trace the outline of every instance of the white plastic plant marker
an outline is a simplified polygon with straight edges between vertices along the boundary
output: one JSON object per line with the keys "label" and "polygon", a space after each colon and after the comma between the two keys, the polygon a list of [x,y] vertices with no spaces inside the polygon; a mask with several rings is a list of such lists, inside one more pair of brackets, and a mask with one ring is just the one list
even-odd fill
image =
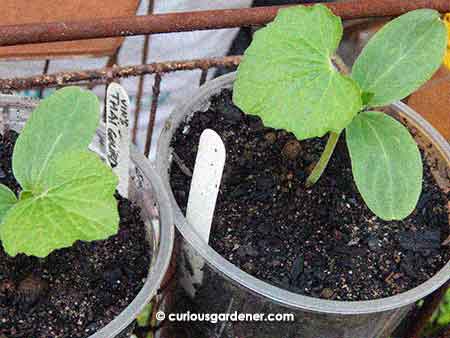
{"label": "white plastic plant marker", "polygon": [[219,135],[214,131],[210,129],[205,129],[201,135],[196,160],[193,173],[189,195],[186,215],[187,219],[196,229],[202,238],[208,243],[210,231],[218,193],[225,163],[225,147]]}
{"label": "white plastic plant marker", "polygon": [[[205,129],[201,135],[192,178],[187,207],[186,217],[201,237],[208,243],[218,193],[222,177],[225,161],[226,153],[224,144],[219,135],[214,131],[210,129]],[[193,251],[191,247],[187,246],[186,251],[187,255],[183,258],[188,260],[187,264],[190,266],[190,273],[182,274],[185,276],[190,276],[190,278],[181,280],[181,282],[187,292],[193,297],[195,294],[195,285],[201,285],[203,278],[203,271],[204,261]],[[185,267],[186,263],[181,266]]]}
{"label": "white plastic plant marker", "polygon": [[130,103],[128,94],[122,86],[117,83],[112,83],[107,87],[106,110],[106,135],[105,139],[107,160],[113,171],[119,178],[118,192],[124,197],[128,197],[129,179],[130,151],[130,134],[129,111]]}

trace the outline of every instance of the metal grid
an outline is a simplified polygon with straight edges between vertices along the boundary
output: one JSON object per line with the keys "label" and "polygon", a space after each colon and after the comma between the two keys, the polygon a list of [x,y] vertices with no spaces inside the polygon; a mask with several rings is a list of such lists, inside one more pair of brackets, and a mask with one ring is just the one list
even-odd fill
{"label": "metal grid", "polygon": [[[35,43],[80,40],[99,38],[126,36],[147,35],[144,45],[142,64],[124,67],[116,66],[114,57],[110,59],[106,67],[99,69],[47,74],[47,68],[42,75],[24,78],[0,79],[0,91],[7,92],[35,88],[41,89],[75,84],[91,87],[105,84],[118,79],[128,77],[140,77],[138,95],[142,95],[143,75],[154,74],[153,92],[145,143],[145,155],[149,154],[158,105],[159,91],[164,74],[184,70],[201,70],[200,86],[205,82],[209,69],[217,67],[228,68],[238,66],[242,56],[233,56],[204,59],[172,61],[144,64],[149,48],[150,36],[153,34],[250,26],[260,26],[272,21],[279,9],[285,6],[275,6],[267,7],[160,14],[153,14],[153,0],[149,1],[148,15],[69,22],[42,23],[10,26],[0,26],[0,46],[8,46]],[[443,12],[450,12],[450,0],[350,0],[341,2],[325,4],[336,14],[347,20],[368,18],[397,16],[412,10],[422,8],[430,8]],[[404,332],[403,338],[419,338],[427,322],[438,306],[450,284],[446,283],[443,287],[427,297],[423,306],[410,316],[410,324]],[[133,127],[133,140],[136,141],[137,123]],[[140,108],[139,103],[135,115],[139,114]]]}

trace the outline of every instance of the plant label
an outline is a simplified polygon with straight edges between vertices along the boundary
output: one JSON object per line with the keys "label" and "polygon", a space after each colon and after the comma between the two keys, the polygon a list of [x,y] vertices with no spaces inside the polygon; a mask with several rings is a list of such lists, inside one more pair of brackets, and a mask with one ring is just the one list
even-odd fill
{"label": "plant label", "polygon": [[187,219],[196,229],[202,238],[208,243],[210,231],[217,198],[225,162],[225,147],[219,135],[214,131],[210,129],[205,129],[201,135],[195,164],[191,184],[187,209]]}
{"label": "plant label", "polygon": [[129,177],[130,149],[130,135],[129,108],[130,104],[128,95],[123,87],[116,83],[111,83],[108,87],[107,91],[106,108],[106,155],[108,163],[119,178],[118,192],[124,197],[128,197]]}
{"label": "plant label", "polygon": [[[191,183],[186,216],[188,222],[192,224],[202,239],[208,243],[209,239],[212,221],[226,157],[225,147],[219,135],[214,130],[206,129],[201,135],[195,164]],[[196,292],[196,285],[201,285],[203,278],[203,273],[204,261],[188,244],[184,247],[186,254],[183,258],[188,261],[180,267],[185,270],[182,275],[181,282],[186,292],[193,297]],[[186,270],[186,265],[190,267]]]}

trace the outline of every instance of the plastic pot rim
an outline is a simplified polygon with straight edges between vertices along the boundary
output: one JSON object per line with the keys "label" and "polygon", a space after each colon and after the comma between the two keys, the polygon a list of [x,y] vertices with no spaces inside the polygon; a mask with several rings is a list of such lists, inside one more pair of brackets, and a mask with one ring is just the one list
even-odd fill
{"label": "plastic pot rim", "polygon": [[133,146],[131,153],[132,161],[142,170],[142,174],[152,183],[153,189],[158,200],[160,217],[160,229],[156,261],[150,269],[146,280],[142,288],[133,300],[116,318],[94,334],[86,338],[106,338],[115,337],[125,330],[138,316],[156,295],[164,278],[170,264],[175,236],[174,223],[171,204],[168,195],[162,182],[150,161]]}
{"label": "plastic pot rim", "polygon": [[[192,113],[198,110],[203,110],[208,106],[210,96],[221,91],[222,89],[231,88],[236,76],[235,72],[210,80],[203,86],[188,100],[178,105],[173,111],[161,133],[158,143],[156,162],[157,169],[167,190],[174,209],[175,225],[185,239],[209,265],[241,287],[268,300],[289,308],[329,314],[352,315],[368,314],[387,311],[407,306],[423,298],[437,289],[450,279],[450,261],[430,279],[414,288],[394,296],[365,301],[337,301],[310,297],[291,292],[272,285],[248,274],[224,258],[205,242],[198,234],[192,225],[187,222],[176,201],[170,186],[169,168],[170,142],[173,134],[179,123]],[[440,134],[424,119],[416,112],[402,102],[397,102],[391,105],[401,115],[414,123],[420,130],[438,149],[449,165],[450,161],[450,146]]]}

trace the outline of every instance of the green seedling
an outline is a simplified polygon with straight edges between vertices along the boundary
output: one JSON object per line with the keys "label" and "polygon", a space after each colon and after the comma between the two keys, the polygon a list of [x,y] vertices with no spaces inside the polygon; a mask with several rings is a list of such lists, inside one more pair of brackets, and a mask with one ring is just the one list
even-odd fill
{"label": "green seedling", "polygon": [[343,129],[350,155],[354,180],[366,204],[376,215],[385,220],[398,220],[406,217],[415,209],[422,187],[422,165],[420,152],[413,138],[403,125],[391,117],[372,108],[388,105],[407,96],[426,82],[441,65],[446,48],[447,30],[437,11],[426,9],[412,11],[391,21],[373,36],[357,59],[350,75],[341,73],[335,52],[342,38],[343,30],[341,19],[334,15],[325,5],[297,6],[280,10],[274,22],[257,32],[239,67],[232,101],[246,113],[260,116],[266,126],[291,131],[301,140],[330,134],[323,154],[305,183],[310,186],[317,182],[325,169]]}
{"label": "green seedling", "polygon": [[119,220],[117,204],[114,194],[118,181],[112,170],[101,161],[97,155],[88,150],[99,121],[100,106],[97,97],[93,94],[74,87],[67,87],[56,92],[42,101],[32,114],[20,135],[14,149],[12,162],[14,175],[22,189],[18,198],[10,189],[0,183],[0,238],[5,251],[12,256],[22,253],[39,257],[44,257],[57,249],[71,246],[77,240],[90,241],[104,239],[117,233]]}

